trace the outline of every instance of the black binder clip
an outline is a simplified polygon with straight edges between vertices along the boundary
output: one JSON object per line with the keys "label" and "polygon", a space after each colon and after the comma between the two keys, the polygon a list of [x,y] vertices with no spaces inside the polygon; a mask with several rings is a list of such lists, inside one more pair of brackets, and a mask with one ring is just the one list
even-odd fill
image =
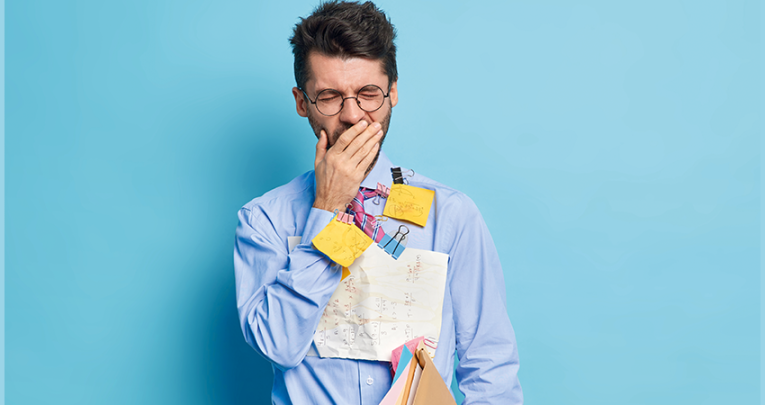
{"label": "black binder clip", "polygon": [[[378,246],[395,259],[398,259],[401,254],[404,251],[406,243],[406,236],[409,232],[409,229],[404,225],[400,225],[398,230],[392,238],[386,234],[383,235],[383,239],[378,243]],[[404,232],[402,231],[402,227],[406,231]],[[391,243],[395,241],[395,244]]]}
{"label": "black binder clip", "polygon": [[393,181],[393,184],[405,184],[401,169],[400,167],[393,167],[391,169]]}
{"label": "black binder clip", "polygon": [[[399,167],[393,167],[391,169],[393,181],[393,184],[408,184],[408,182],[404,177],[404,175],[401,168]],[[414,170],[409,169],[411,170],[406,171],[407,175],[407,177],[411,177],[415,174]]]}

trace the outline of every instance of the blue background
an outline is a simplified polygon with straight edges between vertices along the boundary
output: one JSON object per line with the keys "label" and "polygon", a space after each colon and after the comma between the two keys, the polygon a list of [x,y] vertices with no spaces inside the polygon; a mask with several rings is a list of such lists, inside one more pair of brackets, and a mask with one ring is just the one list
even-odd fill
{"label": "blue background", "polygon": [[[399,31],[399,98],[385,148],[392,161],[468,193],[480,207],[493,235],[504,267],[510,318],[515,326],[522,364],[520,375],[527,404],[755,404],[760,398],[760,258],[761,12],[758,1],[523,2],[391,1],[380,1]],[[232,258],[236,210],[251,199],[312,168],[314,139],[307,123],[294,112],[292,58],[287,39],[298,16],[308,15],[317,2],[154,0],[108,2],[16,0],[6,2],[6,200],[6,398],[9,404],[237,404],[269,402],[271,367],[244,342],[237,323]]]}

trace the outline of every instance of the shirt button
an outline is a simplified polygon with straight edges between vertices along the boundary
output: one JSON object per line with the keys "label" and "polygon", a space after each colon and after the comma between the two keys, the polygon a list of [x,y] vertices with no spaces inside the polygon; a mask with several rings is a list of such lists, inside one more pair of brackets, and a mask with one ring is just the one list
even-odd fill
{"label": "shirt button", "polygon": [[374,379],[370,376],[366,381],[366,382],[368,385],[372,385],[374,383]]}

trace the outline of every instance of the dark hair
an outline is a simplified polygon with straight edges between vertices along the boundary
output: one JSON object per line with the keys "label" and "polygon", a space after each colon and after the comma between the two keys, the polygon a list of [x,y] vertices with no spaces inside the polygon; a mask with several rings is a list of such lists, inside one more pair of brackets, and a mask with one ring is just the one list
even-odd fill
{"label": "dark hair", "polygon": [[297,87],[303,89],[310,76],[310,66],[308,66],[308,55],[313,51],[329,56],[350,57],[362,57],[381,61],[389,80],[389,87],[397,80],[396,49],[394,42],[396,34],[394,27],[383,11],[378,8],[370,1],[361,4],[357,2],[331,1],[320,4],[308,18],[301,18],[295,27],[290,41],[294,56],[294,71]]}

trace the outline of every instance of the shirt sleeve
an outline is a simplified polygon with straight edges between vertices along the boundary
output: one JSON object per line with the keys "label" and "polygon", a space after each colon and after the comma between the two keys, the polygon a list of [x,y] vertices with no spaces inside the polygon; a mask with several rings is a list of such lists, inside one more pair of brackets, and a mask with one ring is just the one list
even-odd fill
{"label": "shirt sleeve", "polygon": [[456,375],[460,390],[465,396],[464,405],[483,404],[498,404],[519,405],[523,403],[522,390],[517,376],[519,364],[515,335],[506,310],[504,277],[496,249],[488,229],[475,204],[464,195],[461,212],[454,227],[455,235],[450,255],[450,265],[453,272],[450,285],[453,302],[456,337],[456,347],[459,360]]}
{"label": "shirt sleeve", "polygon": [[237,299],[240,322],[245,339],[251,346],[282,370],[292,368],[301,363],[310,347],[317,326],[327,303],[340,282],[341,274],[340,267],[334,264],[324,255],[312,247],[311,241],[329,222],[334,214],[313,207],[309,213],[301,243],[291,252],[287,252],[287,243],[279,238],[268,216],[256,208],[252,210],[243,207],[239,212],[239,224],[236,230],[234,257]]}

